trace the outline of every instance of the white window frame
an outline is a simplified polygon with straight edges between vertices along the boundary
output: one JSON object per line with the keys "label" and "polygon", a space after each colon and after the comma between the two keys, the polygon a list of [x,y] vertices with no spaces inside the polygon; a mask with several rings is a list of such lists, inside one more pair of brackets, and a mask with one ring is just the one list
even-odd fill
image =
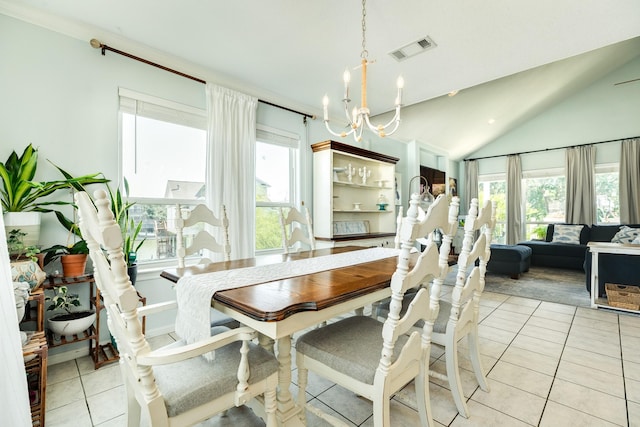
{"label": "white window frame", "polygon": [[[122,116],[123,112],[181,125],[193,127],[207,131],[207,119],[206,110],[187,105],[124,88],[119,88],[118,131],[118,156],[119,160],[118,169],[118,185],[122,184],[124,173],[123,123]],[[147,260],[139,261],[139,278],[149,277],[166,268],[176,265],[177,259],[173,257],[157,260]],[[179,205],[192,206],[199,203],[206,203],[206,200],[180,199],[176,198],[136,197],[131,196],[127,200],[140,204],[167,205]],[[112,182],[110,186],[115,187],[117,182]]]}
{"label": "white window frame", "polygon": [[[604,163],[602,164],[596,164],[595,169],[595,175],[607,173],[617,173],[619,178],[620,163]],[[620,192],[619,191],[619,181],[618,184],[618,209],[620,203],[619,196]],[[596,209],[597,207],[597,199],[598,195],[596,191]],[[609,223],[600,223],[603,224],[611,224]],[[597,213],[596,215],[596,223],[597,221]]]}
{"label": "white window frame", "polygon": [[[267,207],[278,208],[278,207],[287,208],[298,206],[300,202],[301,175],[300,171],[301,157],[301,141],[299,135],[264,125],[258,124],[256,128],[256,142],[276,145],[288,148],[290,169],[289,180],[289,202],[277,202],[255,201],[255,208]],[[256,255],[282,252],[282,248],[274,248],[272,249],[256,250]]]}

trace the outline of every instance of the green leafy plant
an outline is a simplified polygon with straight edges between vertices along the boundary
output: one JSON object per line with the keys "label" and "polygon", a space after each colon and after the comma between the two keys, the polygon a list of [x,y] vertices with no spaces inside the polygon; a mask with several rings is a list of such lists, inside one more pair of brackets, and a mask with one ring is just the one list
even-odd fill
{"label": "green leafy plant", "polygon": [[72,245],[54,245],[48,248],[41,251],[46,254],[44,258],[44,264],[46,265],[63,255],[88,254],[89,252],[86,240],[79,240]]}
{"label": "green leafy plant", "polygon": [[63,310],[67,313],[72,314],[71,307],[78,307],[81,305],[77,294],[68,293],[68,289],[67,286],[61,286],[54,289],[54,295],[45,297],[47,301],[51,301],[51,304],[47,308],[48,311]]}
{"label": "green leafy plant", "polygon": [[0,177],[4,186],[0,191],[0,203],[4,212],[22,212],[26,211],[47,212],[52,211],[46,206],[57,205],[67,205],[71,203],[62,201],[39,202],[38,200],[49,195],[58,190],[68,188],[83,189],[83,185],[108,182],[106,178],[100,177],[101,173],[73,177],[69,173],[52,163],[65,178],[61,180],[42,182],[33,181],[38,163],[38,150],[29,144],[19,157],[14,150],[10,155],[5,163],[0,163]]}
{"label": "green leafy plant", "polygon": [[125,261],[128,267],[133,266],[136,262],[137,256],[137,252],[140,248],[146,239],[142,239],[136,243],[137,239],[142,227],[142,221],[137,222],[129,216],[129,210],[136,202],[130,202],[126,199],[129,193],[128,179],[124,178],[124,195],[118,186],[114,191],[107,185],[108,192],[110,197],[111,205],[111,209],[114,215],[115,220],[120,227],[123,239],[123,250]]}
{"label": "green leafy plant", "polygon": [[23,258],[36,262],[37,260],[36,254],[40,253],[39,248],[35,246],[25,246],[23,241],[26,234],[19,229],[12,229],[8,234],[7,240],[8,252],[15,261],[19,261]]}

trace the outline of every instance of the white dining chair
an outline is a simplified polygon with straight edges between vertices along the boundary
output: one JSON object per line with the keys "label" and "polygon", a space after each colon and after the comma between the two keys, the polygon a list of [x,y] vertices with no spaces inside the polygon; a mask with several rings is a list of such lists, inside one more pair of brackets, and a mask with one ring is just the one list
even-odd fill
{"label": "white dining chair", "polygon": [[[176,251],[179,268],[185,268],[185,260],[187,256],[203,253],[198,263],[206,263],[213,262],[211,256],[216,253],[220,254],[224,261],[229,261],[231,257],[231,248],[229,240],[229,223],[225,206],[221,205],[221,213],[217,217],[206,205],[199,204],[189,211],[177,204],[176,237]],[[237,321],[223,314],[219,311],[211,308],[211,326],[223,326],[234,328],[240,325]],[[186,236],[185,228],[192,228],[198,230],[192,238]],[[210,233],[217,229],[221,237],[221,243]],[[186,240],[190,240],[188,245]]]}
{"label": "white dining chair", "polygon": [[[140,316],[147,316],[176,306],[175,302],[162,303],[138,308],[138,296],[127,275],[122,249],[122,238],[118,224],[114,220],[106,193],[101,190],[94,193],[96,207],[85,192],[78,192],[75,197],[80,219],[80,228],[90,250],[96,282],[103,298],[109,330],[115,338],[120,355],[119,362],[126,391],[127,413],[127,426],[139,426],[142,412],[150,426],[186,426],[198,423],[235,406],[248,405],[264,418],[267,426],[275,426],[276,396],[278,362],[272,354],[252,342],[257,334],[247,327],[235,329],[215,328],[211,337],[188,345],[179,341],[162,348],[152,351],[141,328]],[[201,355],[215,350],[215,361],[205,360]],[[256,396],[264,396],[263,406],[256,401]]]}
{"label": "white dining chair", "polygon": [[[231,247],[229,241],[229,223],[225,206],[221,205],[221,213],[217,217],[205,204],[198,204],[190,211],[183,209],[181,205],[177,205],[177,217],[175,225],[176,229],[176,239],[178,263],[179,268],[185,267],[185,257],[191,255],[198,254],[204,251],[221,254],[225,261],[229,261],[231,257]],[[184,229],[189,227],[200,228],[190,240],[187,245]],[[221,236],[220,241],[209,232],[210,228],[219,230]],[[207,255],[203,257],[205,262],[212,262]]]}
{"label": "white dining chair", "polygon": [[311,250],[315,250],[315,240],[313,234],[312,222],[308,210],[304,205],[304,201],[301,204],[301,211],[293,207],[289,208],[287,215],[284,214],[284,209],[280,207],[280,219],[283,248],[285,254],[302,250],[304,248]]}
{"label": "white dining chair", "polygon": [[[431,277],[440,275],[442,271],[439,253],[435,242],[431,239],[421,253],[410,260],[416,237],[427,235],[434,229],[446,225],[449,219],[449,209],[445,198],[439,197],[422,221],[417,221],[419,197],[414,195],[400,231],[402,242],[396,270],[391,279],[391,301],[389,314],[383,323],[369,316],[352,316],[309,332],[299,337],[296,343],[296,359],[298,371],[298,404],[330,422],[336,420],[312,406],[306,405],[306,384],[309,370],[373,402],[373,416],[374,426],[391,426],[390,401],[393,394],[415,379],[417,402],[421,425],[434,426],[430,405],[428,375],[431,327],[437,315],[438,304],[429,293],[428,288],[422,288],[415,295],[405,314],[400,318],[401,304],[406,291],[423,283]],[[424,322],[424,327],[419,331],[408,333],[414,324],[420,320]],[[457,209],[453,216],[457,221]]]}
{"label": "white dining chair", "polygon": [[[458,357],[458,342],[466,336],[469,356],[477,382],[482,390],[488,392],[489,386],[481,363],[478,337],[479,305],[481,295],[484,289],[486,268],[490,255],[490,246],[495,225],[495,204],[488,200],[479,213],[477,199],[472,199],[465,223],[462,250],[458,257],[456,283],[452,293],[451,302],[445,301],[440,302],[440,311],[435,323],[432,338],[433,343],[445,347],[446,375],[430,370],[430,375],[448,382],[458,411],[463,417],[468,418],[470,414],[463,394]],[[474,236],[480,232],[478,239]],[[466,274],[473,265],[471,272]]]}

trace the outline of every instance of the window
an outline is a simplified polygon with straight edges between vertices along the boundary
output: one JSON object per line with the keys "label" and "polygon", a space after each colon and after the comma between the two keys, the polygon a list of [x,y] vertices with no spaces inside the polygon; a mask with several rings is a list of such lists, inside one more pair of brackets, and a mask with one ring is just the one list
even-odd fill
{"label": "window", "polygon": [[564,169],[549,169],[547,170],[540,170],[530,171],[523,173],[522,190],[526,200],[525,211],[525,236],[527,240],[532,239],[543,239],[546,235],[547,223],[561,223],[565,221],[566,179],[564,173]]}
{"label": "window", "polygon": [[504,174],[499,174],[495,175],[482,175],[478,177],[478,195],[479,207],[483,206],[486,200],[493,200],[496,204],[496,222],[493,235],[493,242],[504,244],[506,241],[506,182]]}
{"label": "window", "polygon": [[619,185],[619,164],[605,164],[603,165],[596,165],[596,173],[595,178],[596,192],[597,224],[604,224],[609,223],[620,224]]}
{"label": "window", "polygon": [[293,135],[288,135],[278,131],[259,126],[257,130],[256,159],[256,251],[281,250],[282,242],[279,214],[280,208],[287,208],[296,205],[299,155],[299,139]]}
{"label": "window", "polygon": [[207,143],[206,132],[206,112],[196,108],[137,93],[120,88],[120,122],[122,157],[122,173],[129,186],[129,200],[136,203],[129,214],[136,221],[142,220],[143,226],[139,238],[146,239],[137,256],[138,261],[148,261],[175,257],[175,237],[172,220],[178,203],[187,206],[205,202],[205,180]]}

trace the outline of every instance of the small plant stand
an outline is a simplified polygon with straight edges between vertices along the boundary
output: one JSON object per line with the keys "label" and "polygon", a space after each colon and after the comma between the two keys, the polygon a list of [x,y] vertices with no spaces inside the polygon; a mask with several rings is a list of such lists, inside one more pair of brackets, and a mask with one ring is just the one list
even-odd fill
{"label": "small plant stand", "polygon": [[25,363],[25,370],[27,378],[32,418],[32,425],[35,427],[45,427],[45,412],[46,390],[47,368],[48,347],[44,332],[36,332],[27,343],[22,348],[24,360],[31,359]]}
{"label": "small plant stand", "polygon": [[[89,340],[89,352],[94,363],[94,369],[98,369],[105,364],[118,360],[119,356],[118,352],[114,345],[110,342],[104,344],[100,344],[100,312],[104,307],[100,291],[95,284],[95,280],[93,274],[86,274],[78,277],[49,276],[44,284],[44,289],[52,289],[57,287],[88,283],[90,287],[90,305],[96,310],[96,318],[95,323],[86,330],[81,333],[74,335],[69,339],[65,336],[58,336],[47,330],[47,337],[50,348],[77,342]],[[138,292],[138,297],[141,304],[146,306],[146,298]],[[142,331],[145,332],[145,327],[146,319],[142,319]]]}

